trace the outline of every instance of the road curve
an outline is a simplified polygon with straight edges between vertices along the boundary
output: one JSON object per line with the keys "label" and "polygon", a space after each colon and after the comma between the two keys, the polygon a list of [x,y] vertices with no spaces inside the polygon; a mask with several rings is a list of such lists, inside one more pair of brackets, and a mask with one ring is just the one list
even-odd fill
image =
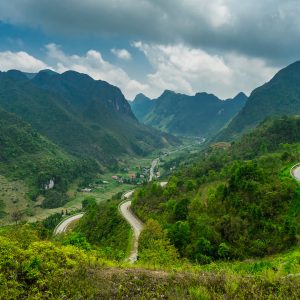
{"label": "road curve", "polygon": [[125,199],[126,199],[130,198],[134,192],[134,190],[132,190],[125,192],[122,196],[123,201]]}
{"label": "road curve", "polygon": [[129,223],[133,230],[134,234],[133,245],[129,256],[128,259],[131,263],[133,263],[137,260],[138,252],[138,242],[139,236],[142,230],[144,225],[143,224],[133,213],[130,208],[131,206],[131,200],[124,202],[119,207],[121,213],[128,223]]}
{"label": "road curve", "polygon": [[[129,223],[133,230],[134,234],[133,244],[128,260],[133,263],[137,260],[138,250],[138,242],[139,236],[142,230],[144,225],[133,213],[130,208],[131,206],[131,201],[129,200],[120,204],[119,209],[125,220]],[[67,228],[73,221],[78,220],[85,214],[81,213],[70,217],[62,222],[56,227],[54,231],[54,235],[60,234],[66,232]],[[154,170],[156,166],[159,162],[159,158],[157,158],[152,161],[150,171],[150,176],[149,181],[152,181],[154,174]],[[122,199],[126,200],[130,198],[134,192],[134,189],[126,192],[122,195]],[[166,182],[162,182],[161,185],[163,187],[168,183]]]}
{"label": "road curve", "polygon": [[300,181],[300,164],[298,164],[294,165],[291,169],[290,172],[293,178],[295,178],[299,183]]}
{"label": "road curve", "polygon": [[60,234],[66,232],[66,231],[68,227],[73,221],[78,220],[84,215],[84,213],[80,213],[70,217],[63,221],[56,227],[54,231],[54,235]]}

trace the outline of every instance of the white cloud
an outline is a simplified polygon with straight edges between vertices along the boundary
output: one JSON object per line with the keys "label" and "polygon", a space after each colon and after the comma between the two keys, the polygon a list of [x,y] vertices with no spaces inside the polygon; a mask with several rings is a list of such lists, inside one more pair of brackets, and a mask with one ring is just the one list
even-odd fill
{"label": "white cloud", "polygon": [[136,80],[130,78],[126,72],[121,68],[108,62],[109,61],[104,60],[100,52],[93,50],[89,50],[84,56],[72,55],[67,55],[55,44],[50,44],[46,46],[48,53],[49,59],[56,63],[53,67],[57,72],[64,72],[68,70],[74,70],[78,72],[84,73],[89,75],[95,79],[99,79],[104,80],[121,88],[121,89],[127,98],[132,99],[137,93],[142,92],[148,89],[148,85],[142,83]]}
{"label": "white cloud", "polygon": [[123,69],[104,60],[100,52],[93,50],[89,50],[84,56],[74,55],[67,55],[55,44],[48,44],[46,47],[48,58],[51,62],[49,65],[23,51],[17,52],[6,51],[4,52],[0,52],[0,71],[6,71],[11,69],[15,69],[26,72],[37,72],[43,69],[52,69],[60,73],[71,70],[87,74],[95,79],[104,80],[119,87],[128,99],[133,99],[137,93],[143,92],[149,89],[149,86],[131,78],[128,75]]}
{"label": "white cloud", "polygon": [[128,50],[124,49],[118,49],[115,48],[111,49],[111,52],[119,58],[125,60],[130,60],[132,58],[130,52],[129,54]]}
{"label": "white cloud", "polygon": [[145,44],[139,41],[132,45],[143,52],[155,71],[148,75],[149,95],[153,97],[159,95],[163,89],[170,89],[179,92],[191,94],[201,91],[213,93],[220,97],[225,98],[231,97],[241,91],[249,93],[255,88],[271,78],[277,70],[267,65],[264,60],[256,58],[251,58],[237,54],[232,52],[221,55],[210,54],[201,49],[188,47],[182,44],[168,46],[164,45]]}
{"label": "white cloud", "polygon": [[18,52],[4,51],[5,52],[0,52],[0,70],[2,71],[6,71],[12,69],[16,69],[25,72],[36,72],[42,69],[45,69],[49,67],[45,64],[45,63],[38,59],[32,56],[27,53],[22,51]]}
{"label": "white cloud", "polygon": [[222,98],[229,98],[241,91],[248,93],[271,78],[277,70],[267,65],[264,60],[257,58],[251,58],[232,52],[226,52],[222,55],[211,54],[201,49],[189,47],[182,44],[170,45],[149,44],[138,41],[132,45],[143,52],[153,68],[153,72],[147,74],[145,82],[133,79],[121,68],[105,60],[99,51],[89,50],[85,55],[69,55],[65,53],[55,44],[46,45],[48,64],[24,52],[14,52],[8,51],[0,52],[0,70],[5,71],[11,69],[16,69],[27,72],[36,72],[42,69],[49,68],[60,73],[71,70],[87,74],[96,79],[104,80],[119,87],[128,99],[133,99],[136,94],[142,92],[153,98],[159,96],[163,90],[168,89],[183,93],[192,94],[203,91],[213,93]]}

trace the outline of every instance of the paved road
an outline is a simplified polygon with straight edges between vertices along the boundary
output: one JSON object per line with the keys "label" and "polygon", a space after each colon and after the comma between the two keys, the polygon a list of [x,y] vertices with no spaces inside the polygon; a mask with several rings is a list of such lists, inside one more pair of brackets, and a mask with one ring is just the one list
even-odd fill
{"label": "paved road", "polygon": [[157,158],[153,160],[151,164],[150,173],[149,182],[153,180],[154,174],[154,170],[157,165],[159,161],[159,158]]}
{"label": "paved road", "polygon": [[291,169],[291,174],[296,180],[300,182],[300,165],[295,165],[297,166],[293,166]]}
{"label": "paved road", "polygon": [[[142,222],[134,215],[130,208],[131,206],[131,201],[129,200],[122,203],[119,208],[121,213],[133,229],[134,235],[133,246],[129,257],[129,261],[133,263],[137,260],[138,250],[138,242],[139,236],[144,226]],[[81,218],[85,213],[81,213],[71,217],[67,219],[57,226],[57,227],[54,231],[54,235],[60,234],[65,232],[67,228],[72,222]],[[159,161],[159,158],[157,158],[152,161],[150,171],[150,176],[149,181],[152,181],[154,174],[154,170]],[[135,191],[131,190],[132,191],[125,192],[122,197],[124,199],[129,199]],[[168,182],[160,182],[161,186],[164,187]]]}
{"label": "paved road", "polygon": [[75,215],[65,220],[56,227],[54,231],[54,235],[60,234],[66,232],[66,231],[68,227],[73,221],[78,220],[84,215],[84,213],[80,213],[80,214]]}
{"label": "paved road", "polygon": [[132,228],[134,233],[133,247],[132,247],[129,258],[128,258],[130,262],[134,263],[137,259],[138,251],[138,242],[139,236],[142,230],[144,225],[143,224],[133,213],[130,208],[131,206],[131,202],[130,200],[125,202],[120,205],[120,210],[124,218],[125,218]]}
{"label": "paved road", "polygon": [[130,190],[132,191],[125,192],[122,197],[122,199],[127,199],[131,197],[134,192],[134,190]]}

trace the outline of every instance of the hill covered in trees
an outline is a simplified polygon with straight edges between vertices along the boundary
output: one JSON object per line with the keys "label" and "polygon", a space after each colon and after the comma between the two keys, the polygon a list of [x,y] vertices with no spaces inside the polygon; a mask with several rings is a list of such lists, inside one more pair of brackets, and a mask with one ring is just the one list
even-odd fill
{"label": "hill covered in trees", "polygon": [[[42,71],[37,74],[28,74],[15,70],[0,73],[0,150],[1,190],[2,194],[0,208],[0,217],[9,216],[12,211],[24,211],[32,215],[32,207],[54,208],[63,206],[69,199],[66,193],[70,184],[77,180],[77,185],[96,174],[108,169],[115,169],[119,167],[119,161],[129,156],[141,156],[159,148],[178,143],[177,139],[169,135],[161,133],[144,125],[139,123],[133,114],[128,103],[119,89],[103,81],[96,81],[84,74],[70,71],[60,74],[47,70]],[[39,199],[38,203],[34,202]]]}
{"label": "hill covered in trees", "polygon": [[[224,297],[242,299],[258,298],[267,299],[299,299],[300,283],[299,278],[295,274],[299,273],[299,250],[295,249],[287,253],[259,260],[250,260],[242,262],[216,262],[212,264],[202,265],[191,264],[186,261],[179,260],[170,255],[170,250],[175,248],[168,244],[168,240],[162,240],[164,233],[157,222],[153,227],[153,221],[147,224],[141,240],[144,248],[140,255],[148,261],[138,261],[136,266],[129,264],[125,261],[110,258],[111,253],[101,246],[88,242],[85,237],[77,233],[72,232],[52,239],[51,231],[60,219],[55,214],[42,222],[31,224],[4,227],[0,228],[0,272],[2,276],[0,282],[0,299],[44,298],[93,299],[154,299],[224,299]],[[151,243],[153,252],[149,251],[149,242]],[[115,245],[114,251],[117,251],[120,245]],[[102,216],[108,211],[103,210]]]}
{"label": "hill covered in trees", "polygon": [[23,196],[25,199],[12,198],[9,196],[10,190],[18,190],[17,184],[12,184],[12,189],[1,185],[1,205],[2,217],[6,214],[10,213],[9,208],[15,203],[17,209],[21,201],[35,201],[38,195],[43,195],[44,199],[43,205],[46,207],[55,207],[62,206],[67,200],[65,193],[70,182],[77,178],[87,176],[97,171],[97,169],[92,161],[77,158],[67,153],[47,139],[41,135],[27,123],[23,121],[15,115],[0,109],[0,169],[1,175],[8,182],[20,181],[25,183],[27,190]]}
{"label": "hill covered in trees", "polygon": [[245,106],[233,119],[228,125],[217,137],[218,140],[231,140],[252,129],[267,117],[300,114],[300,62],[296,62],[279,71],[271,80],[260,87],[256,88],[251,94]]}
{"label": "hill covered in trees", "polygon": [[134,193],[133,210],[144,222],[155,222],[166,232],[166,236],[169,241],[177,250],[180,256],[201,263],[208,263],[214,260],[227,259],[241,259],[259,257],[284,251],[296,245],[300,229],[299,225],[300,211],[299,184],[290,176],[289,168],[300,160],[299,145],[300,119],[296,117],[288,117],[280,119],[270,119],[265,121],[256,129],[230,145],[216,144],[203,151],[201,158],[184,165],[172,175],[165,189],[154,183],[150,184]]}

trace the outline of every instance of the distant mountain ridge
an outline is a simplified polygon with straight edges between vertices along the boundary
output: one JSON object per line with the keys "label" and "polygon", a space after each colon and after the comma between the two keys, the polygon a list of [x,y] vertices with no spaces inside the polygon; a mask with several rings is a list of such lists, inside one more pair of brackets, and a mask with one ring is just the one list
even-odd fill
{"label": "distant mountain ridge", "polygon": [[144,117],[154,108],[155,104],[155,102],[143,94],[141,93],[137,95],[136,96],[133,101],[129,101],[129,103],[131,106],[132,110],[137,118],[138,120],[143,121]]}
{"label": "distant mountain ridge", "polygon": [[120,89],[106,82],[93,79],[87,75],[71,71],[59,74],[50,70],[45,70],[31,76],[16,70],[0,73],[0,107],[7,111],[15,114],[30,124],[40,133],[72,155],[96,159],[100,165],[113,166],[119,157],[125,154],[136,155],[144,154],[174,142],[174,138],[158,132],[138,122],[131,110],[130,106],[123,95]]}
{"label": "distant mountain ridge", "polygon": [[161,96],[156,99],[152,100],[143,95],[138,95],[131,104],[132,109],[138,119],[146,124],[169,133],[188,136],[198,136],[205,137],[210,136],[218,132],[246,103],[247,97],[244,93],[240,93],[232,99],[222,100],[212,94],[202,93],[198,93],[193,96],[177,93],[166,89]]}
{"label": "distant mountain ridge", "polygon": [[266,118],[269,117],[287,115],[294,115],[300,113],[300,62],[298,61],[279,71],[271,80],[260,87],[256,88],[251,94],[244,108],[237,114],[223,131],[218,134],[217,139],[220,140],[231,140],[252,129]]}

